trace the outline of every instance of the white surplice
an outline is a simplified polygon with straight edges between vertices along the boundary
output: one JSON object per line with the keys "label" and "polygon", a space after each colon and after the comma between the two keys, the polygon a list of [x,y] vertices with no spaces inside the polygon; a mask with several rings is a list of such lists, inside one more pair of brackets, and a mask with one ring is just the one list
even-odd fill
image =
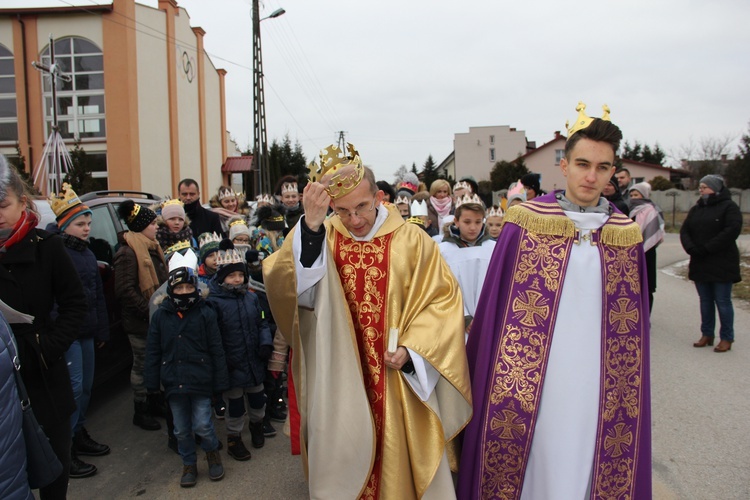
{"label": "white surplice", "polygon": [[484,282],[495,245],[495,241],[486,241],[480,246],[465,247],[461,248],[454,243],[448,241],[444,241],[439,244],[440,252],[457,280],[461,289],[464,303],[464,315],[474,317],[476,311],[476,307]]}

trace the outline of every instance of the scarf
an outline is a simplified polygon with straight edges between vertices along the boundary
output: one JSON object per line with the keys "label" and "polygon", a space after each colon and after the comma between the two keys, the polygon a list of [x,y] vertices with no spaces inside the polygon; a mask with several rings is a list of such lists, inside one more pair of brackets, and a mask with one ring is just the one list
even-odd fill
{"label": "scarf", "polygon": [[164,226],[161,226],[157,229],[156,238],[163,251],[164,250],[181,241],[188,241],[192,243],[193,236],[191,228],[186,225],[182,230],[176,233],[170,231],[168,227]]}
{"label": "scarf", "polygon": [[65,246],[74,250],[81,252],[85,251],[88,248],[89,242],[80,238],[76,237],[64,232],[60,233],[60,235],[62,238]]}
{"label": "scarf", "polygon": [[630,202],[631,207],[629,216],[640,226],[643,239],[644,252],[659,245],[664,240],[664,220],[657,207],[650,200],[644,199],[631,199]]}
{"label": "scarf", "polygon": [[156,274],[153,260],[150,252],[152,251],[156,253],[164,266],[167,267],[162,250],[159,245],[158,241],[151,240],[142,234],[129,231],[123,234],[123,238],[129,247],[135,252],[138,265],[138,274],[140,290],[145,298],[149,299],[154,292],[160,285],[158,278]]}
{"label": "scarf", "polygon": [[436,211],[438,215],[441,219],[445,217],[450,214],[451,207],[452,205],[452,201],[450,197],[447,197],[441,200],[438,199],[430,195],[430,201],[433,207]]}
{"label": "scarf", "polygon": [[23,239],[38,223],[38,218],[36,214],[28,210],[25,210],[12,229],[0,232],[0,251],[4,252],[13,245]]}

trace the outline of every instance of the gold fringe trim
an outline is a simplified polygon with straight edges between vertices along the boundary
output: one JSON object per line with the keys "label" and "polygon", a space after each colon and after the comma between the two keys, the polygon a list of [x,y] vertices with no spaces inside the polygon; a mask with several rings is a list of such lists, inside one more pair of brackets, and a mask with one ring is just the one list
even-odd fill
{"label": "gold fringe trim", "polygon": [[503,219],[503,225],[507,222],[515,224],[524,229],[537,234],[551,235],[556,236],[574,237],[576,233],[575,223],[562,213],[545,215],[535,212],[521,205],[517,205],[509,209],[506,213]]}
{"label": "gold fringe trim", "polygon": [[601,235],[600,242],[605,245],[621,247],[628,247],[636,245],[642,242],[643,239],[640,228],[635,221],[625,226],[620,226],[609,224],[605,224],[601,231]]}

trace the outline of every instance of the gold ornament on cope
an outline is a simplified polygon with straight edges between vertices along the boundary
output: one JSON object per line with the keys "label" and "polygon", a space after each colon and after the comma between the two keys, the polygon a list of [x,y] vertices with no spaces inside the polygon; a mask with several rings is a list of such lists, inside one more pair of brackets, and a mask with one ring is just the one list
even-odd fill
{"label": "gold ornament on cope", "polygon": [[[566,128],[568,132],[568,139],[573,136],[577,132],[587,128],[593,121],[595,117],[589,117],[585,112],[586,104],[580,101],[576,107],[576,111],[579,113],[577,118],[572,127],[569,127],[569,121],[566,121]],[[602,106],[603,112],[601,120],[607,121],[611,121],[610,116],[610,108],[605,104]]]}
{"label": "gold ornament on cope", "polygon": [[[336,145],[331,145],[323,149],[320,154],[321,166],[310,174],[311,181],[320,183],[326,186],[326,191],[332,199],[341,198],[355,189],[360,183],[364,176],[364,168],[359,154],[352,143],[347,143],[347,155]],[[310,164],[311,169],[315,164]]]}

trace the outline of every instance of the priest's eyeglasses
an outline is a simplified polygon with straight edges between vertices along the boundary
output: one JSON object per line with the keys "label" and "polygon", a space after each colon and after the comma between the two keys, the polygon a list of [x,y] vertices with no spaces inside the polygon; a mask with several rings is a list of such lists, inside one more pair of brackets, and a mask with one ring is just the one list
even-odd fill
{"label": "priest's eyeglasses", "polygon": [[334,211],[340,218],[345,220],[355,216],[358,218],[362,218],[363,217],[374,209],[376,199],[374,198],[369,208],[365,208],[366,206],[366,202],[361,203],[357,206],[353,212],[351,212],[345,209],[339,209]]}

